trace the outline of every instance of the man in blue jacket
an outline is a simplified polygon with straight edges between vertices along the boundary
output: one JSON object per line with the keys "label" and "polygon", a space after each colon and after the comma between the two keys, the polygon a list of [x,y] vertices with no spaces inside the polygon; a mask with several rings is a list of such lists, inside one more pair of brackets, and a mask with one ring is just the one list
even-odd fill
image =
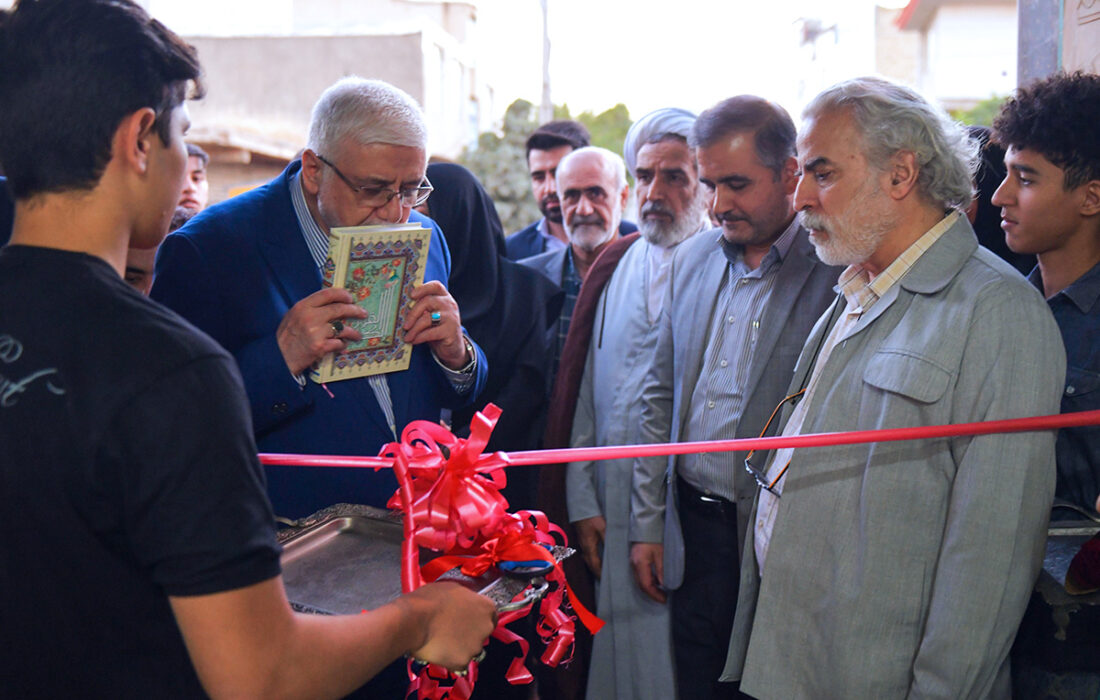
{"label": "man in blue jacket", "polygon": [[[173,309],[213,337],[235,356],[246,384],[259,450],[267,452],[374,455],[412,419],[439,420],[441,408],[462,406],[478,395],[486,375],[486,358],[462,330],[457,304],[445,289],[451,263],[445,241],[435,223],[411,210],[426,199],[432,188],[425,176],[427,135],[421,111],[409,95],[385,82],[345,77],[326,90],[313,109],[308,144],[301,157],[267,185],[207,209],[165,240],[158,256],[152,297]],[[314,362],[361,337],[345,320],[366,315],[345,289],[322,288],[320,269],[328,250],[328,233],[333,227],[417,221],[433,229],[424,283],[412,293],[413,304],[404,327],[406,340],[414,345],[408,370],[322,385],[305,378]],[[297,467],[268,467],[268,491],[277,514],[297,519],[336,502],[351,502],[382,506],[397,488],[390,471]]]}

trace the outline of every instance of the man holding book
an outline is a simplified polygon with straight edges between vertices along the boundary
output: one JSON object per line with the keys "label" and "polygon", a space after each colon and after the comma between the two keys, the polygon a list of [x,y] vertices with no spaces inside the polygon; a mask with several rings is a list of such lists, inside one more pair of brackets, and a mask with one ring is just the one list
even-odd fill
{"label": "man holding book", "polygon": [[[269,184],[209,208],[165,240],[158,258],[152,297],[170,307],[208,333],[234,355],[244,377],[259,448],[265,452],[374,455],[412,419],[439,420],[441,409],[465,405],[477,396],[486,377],[486,358],[462,329],[457,305],[445,288],[451,260],[442,234],[432,221],[411,210],[432,192],[425,175],[427,132],[420,109],[409,95],[385,82],[345,77],[326,90],[313,109],[308,145],[301,157]],[[325,384],[309,381],[307,374],[316,362],[362,337],[345,321],[366,316],[345,289],[322,288],[321,273],[333,227],[417,222],[432,230],[423,283],[410,293],[411,304],[403,325],[405,341],[413,346],[408,370]],[[330,468],[268,467],[268,490],[277,515],[298,518],[337,502],[382,506],[397,488],[391,472]]]}
{"label": "man holding book", "polygon": [[190,122],[184,98],[202,94],[196,51],[129,0],[20,0],[12,10],[0,10],[0,153],[16,208],[11,243],[0,249],[0,498],[5,505],[0,520],[7,538],[0,554],[0,590],[8,603],[0,613],[0,695],[21,698],[343,698],[403,653],[453,669],[466,669],[494,625],[494,603],[453,583],[431,584],[360,615],[295,615],[287,602],[270,504],[266,498],[239,373],[227,353],[176,315],[145,298],[122,280],[128,248],[153,249],[165,234],[182,186],[187,159],[184,137]]}

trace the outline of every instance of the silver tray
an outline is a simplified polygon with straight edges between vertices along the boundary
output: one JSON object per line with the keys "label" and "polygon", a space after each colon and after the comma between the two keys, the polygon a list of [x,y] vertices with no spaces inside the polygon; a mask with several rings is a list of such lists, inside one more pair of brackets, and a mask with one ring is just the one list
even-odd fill
{"label": "silver tray", "polygon": [[[296,527],[280,532],[279,539],[283,544],[282,565],[284,584],[293,607],[300,611],[321,614],[354,614],[383,605],[401,595],[401,547],[403,532],[400,516],[384,510],[366,506],[339,504],[295,523]],[[541,598],[548,586],[542,579],[531,580],[502,575],[494,570],[478,578],[471,578],[454,569],[440,578],[454,580],[492,599],[501,611],[523,607]],[[559,561],[572,554],[573,549],[558,546],[552,551]],[[438,555],[422,551],[421,565]],[[514,598],[530,586],[528,593],[522,600],[513,602]]]}

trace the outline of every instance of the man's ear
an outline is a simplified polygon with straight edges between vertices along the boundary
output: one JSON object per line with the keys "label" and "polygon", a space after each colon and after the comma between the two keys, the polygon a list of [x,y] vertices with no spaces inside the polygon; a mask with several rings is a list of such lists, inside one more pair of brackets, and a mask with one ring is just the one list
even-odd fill
{"label": "man's ear", "polygon": [[312,195],[319,193],[322,164],[315,153],[310,149],[306,148],[302,153],[301,160],[301,179],[306,192]]}
{"label": "man's ear", "polygon": [[1081,214],[1088,217],[1100,215],[1100,180],[1090,180],[1083,185],[1084,189],[1084,197],[1081,204]]}
{"label": "man's ear", "polygon": [[920,167],[915,153],[907,150],[901,150],[894,154],[889,161],[886,176],[888,180],[886,191],[891,198],[898,200],[904,199],[916,188]]}
{"label": "man's ear", "polygon": [[155,130],[156,114],[152,108],[142,108],[125,116],[116,129],[112,143],[112,159],[142,175],[147,173],[149,165],[149,156],[153,145],[150,139],[159,138]]}
{"label": "man's ear", "polygon": [[620,198],[620,206],[621,210],[625,210],[627,203],[629,199],[629,184],[625,184],[623,187]]}
{"label": "man's ear", "polygon": [[784,164],[780,173],[780,180],[783,186],[785,195],[793,195],[797,187],[799,179],[798,174],[798,163],[796,158],[792,156]]}

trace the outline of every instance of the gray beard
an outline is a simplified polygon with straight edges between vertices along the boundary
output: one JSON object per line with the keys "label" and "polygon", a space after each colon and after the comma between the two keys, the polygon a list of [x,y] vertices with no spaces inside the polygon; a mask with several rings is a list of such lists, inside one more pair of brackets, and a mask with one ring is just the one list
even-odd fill
{"label": "gray beard", "polygon": [[641,217],[638,224],[640,233],[645,240],[653,245],[664,248],[672,248],[703,228],[705,219],[705,203],[697,201],[679,217],[669,224],[645,219]]}

